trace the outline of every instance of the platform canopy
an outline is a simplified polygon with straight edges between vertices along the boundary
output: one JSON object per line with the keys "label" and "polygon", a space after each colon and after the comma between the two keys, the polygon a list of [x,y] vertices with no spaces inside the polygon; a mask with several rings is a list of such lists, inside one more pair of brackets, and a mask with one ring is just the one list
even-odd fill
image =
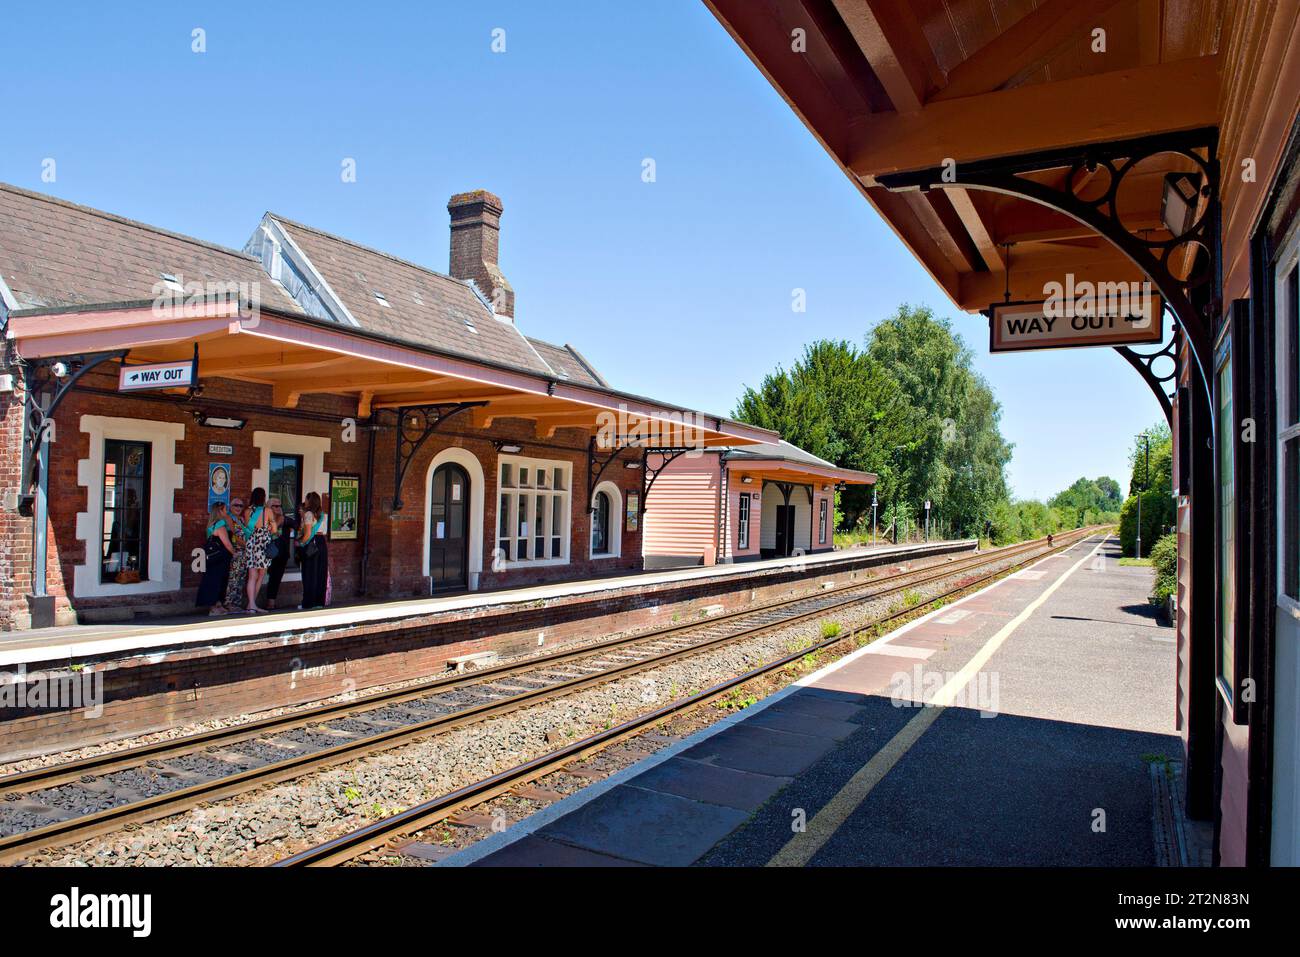
{"label": "platform canopy", "polygon": [[556,428],[575,427],[622,445],[714,447],[776,441],[774,432],[720,417],[584,383],[562,381],[542,374],[440,353],[430,349],[306,316],[252,307],[247,301],[219,298],[160,306],[155,300],[19,310],[11,313],[7,333],[25,360],[77,356],[128,350],[127,364],[185,361],[198,352],[198,379],[218,377],[271,386],[274,406],[293,409],[306,394],[330,394],[356,397],[362,418],[379,410],[470,403],[476,426],[485,427],[498,417],[533,419],[538,429],[552,435]]}
{"label": "platform canopy", "polygon": [[811,485],[871,485],[877,482],[877,474],[842,468],[783,440],[728,450],[725,465],[729,473],[753,476],[763,481],[781,483]]}
{"label": "platform canopy", "polygon": [[[998,300],[1041,300],[1045,284],[1071,273],[1077,282],[1140,282],[1145,276],[1131,259],[1079,219],[1015,195],[971,188],[899,188],[901,173],[948,168],[960,177],[971,165],[1018,157],[1049,157],[1026,165],[1017,174],[1090,203],[1108,194],[1114,177],[1106,164],[1079,170],[1069,156],[1051,160],[1051,151],[1219,126],[1222,86],[1220,46],[1249,43],[1268,21],[1243,12],[1254,5],[1202,0],[908,0],[705,0],[707,6],[955,304],[965,311],[984,310]],[[1171,174],[1195,174],[1199,166],[1184,155],[1157,153],[1128,170],[1116,200],[1124,227],[1143,242],[1169,239],[1166,181]],[[1186,271],[1196,253],[1181,249]]]}

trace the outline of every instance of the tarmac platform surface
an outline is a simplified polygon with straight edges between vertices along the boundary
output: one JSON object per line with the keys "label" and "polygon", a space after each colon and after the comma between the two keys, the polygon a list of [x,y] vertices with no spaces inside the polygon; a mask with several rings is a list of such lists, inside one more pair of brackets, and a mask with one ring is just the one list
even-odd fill
{"label": "tarmac platform surface", "polygon": [[1181,758],[1181,743],[1174,731],[1174,637],[1146,600],[1153,575],[1149,568],[1119,566],[1117,539],[1096,536],[896,630],[782,691],[442,862],[441,866],[649,866],[1035,865],[1150,866],[1156,862],[1150,763]]}

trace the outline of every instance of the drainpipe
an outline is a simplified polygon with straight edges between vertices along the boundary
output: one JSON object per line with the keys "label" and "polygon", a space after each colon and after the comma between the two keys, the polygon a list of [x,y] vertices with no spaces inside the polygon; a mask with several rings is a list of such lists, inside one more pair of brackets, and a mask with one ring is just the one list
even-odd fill
{"label": "drainpipe", "polygon": [[366,421],[369,434],[365,486],[365,506],[362,517],[362,545],[360,561],[360,595],[364,596],[368,594],[368,570],[371,548],[371,514],[373,506],[373,493],[376,438],[376,428],[372,417]]}
{"label": "drainpipe", "polygon": [[[45,597],[47,593],[47,550],[49,444],[43,432],[38,441],[37,466],[39,473],[33,512],[33,574],[32,593],[34,597]],[[47,402],[42,401],[43,409]]]}

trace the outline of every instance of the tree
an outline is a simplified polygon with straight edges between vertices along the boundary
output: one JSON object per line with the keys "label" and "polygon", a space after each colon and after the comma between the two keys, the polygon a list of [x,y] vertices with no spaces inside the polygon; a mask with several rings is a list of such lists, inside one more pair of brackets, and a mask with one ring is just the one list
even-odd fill
{"label": "tree", "polygon": [[1130,459],[1132,472],[1129,486],[1130,496],[1124,503],[1120,518],[1121,550],[1136,555],[1138,499],[1139,493],[1141,500],[1141,535],[1143,556],[1148,554],[1158,538],[1175,523],[1175,506],[1172,493],[1172,437],[1167,423],[1160,421],[1135,437]]}
{"label": "tree", "polygon": [[994,504],[1008,497],[1004,471],[1013,447],[1003,439],[999,429],[1001,409],[986,381],[973,370],[973,354],[953,332],[949,321],[936,319],[929,308],[902,306],[890,317],[873,328],[868,338],[868,355],[881,364],[898,383],[915,412],[919,433],[900,454],[901,496],[918,509],[929,499],[956,529],[969,532],[980,528]]}
{"label": "tree", "polygon": [[[783,438],[809,452],[845,468],[878,473],[883,496],[897,478],[889,463],[888,444],[914,441],[917,431],[914,414],[897,384],[877,362],[847,341],[824,340],[811,343],[790,370],[779,368],[764,378],[758,389],[745,388],[733,414],[738,420],[780,432]],[[871,488],[851,485],[839,498],[840,525],[851,528],[870,510]]]}

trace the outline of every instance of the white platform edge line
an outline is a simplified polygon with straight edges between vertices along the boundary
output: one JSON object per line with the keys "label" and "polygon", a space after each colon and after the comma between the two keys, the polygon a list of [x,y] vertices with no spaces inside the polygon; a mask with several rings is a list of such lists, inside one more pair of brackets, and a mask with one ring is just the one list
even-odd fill
{"label": "white platform edge line", "polygon": [[[548,824],[577,810],[616,787],[626,783],[728,728],[741,723],[758,714],[814,681],[832,673],[876,646],[885,643],[941,613],[949,611],[957,605],[993,590],[1009,579],[1005,577],[968,596],[934,610],[870,644],[813,673],[734,715],[728,717],[614,774],[536,812],[502,832],[486,838],[432,865],[436,867],[457,867],[468,866],[531,835]],[[1059,554],[1064,554],[1088,540],[1084,539]],[[1054,556],[1046,556],[1028,567],[1032,567]]]}

